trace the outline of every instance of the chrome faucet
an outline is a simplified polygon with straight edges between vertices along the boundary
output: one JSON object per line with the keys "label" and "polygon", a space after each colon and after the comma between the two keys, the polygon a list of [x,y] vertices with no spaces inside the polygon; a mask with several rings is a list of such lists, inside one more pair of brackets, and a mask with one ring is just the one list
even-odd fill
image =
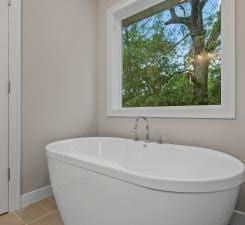
{"label": "chrome faucet", "polygon": [[141,116],[137,117],[137,118],[135,122],[133,133],[134,133],[134,140],[137,141],[138,139],[138,131],[137,133],[138,126],[140,119],[143,119],[145,121],[146,125],[146,135],[145,142],[150,142],[150,133],[149,122],[147,118],[142,116]]}

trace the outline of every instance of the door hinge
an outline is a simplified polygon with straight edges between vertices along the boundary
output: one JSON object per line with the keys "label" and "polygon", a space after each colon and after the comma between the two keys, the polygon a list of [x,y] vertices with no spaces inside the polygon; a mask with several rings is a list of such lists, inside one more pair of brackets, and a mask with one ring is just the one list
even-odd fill
{"label": "door hinge", "polygon": [[10,95],[11,91],[11,81],[8,81],[8,92]]}
{"label": "door hinge", "polygon": [[11,171],[9,167],[8,169],[8,179],[10,182],[11,175]]}
{"label": "door hinge", "polygon": [[12,4],[12,0],[8,0],[8,6],[11,6]]}

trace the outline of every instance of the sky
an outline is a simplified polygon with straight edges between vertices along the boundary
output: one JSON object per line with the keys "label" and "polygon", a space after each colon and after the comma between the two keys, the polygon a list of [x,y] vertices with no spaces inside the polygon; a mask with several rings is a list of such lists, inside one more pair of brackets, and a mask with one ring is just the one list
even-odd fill
{"label": "sky", "polygon": [[[173,44],[177,43],[185,37],[189,32],[188,28],[183,25],[164,25],[164,23],[168,21],[171,17],[169,10],[166,10],[160,13],[164,28],[165,34],[168,38]],[[210,29],[209,20],[215,15],[219,8],[221,3],[221,0],[209,0],[206,4],[203,10],[203,14],[204,24],[206,30]],[[184,41],[180,44],[175,47],[176,52],[175,56],[173,56],[172,60],[176,62],[177,64],[182,65],[184,62],[185,55],[190,51],[192,43],[191,37],[189,37]],[[148,21],[148,25],[150,28],[153,24],[154,20],[156,17],[156,15],[153,15],[152,17],[144,19],[136,23],[140,25],[141,25]],[[180,4],[185,7],[186,16],[190,16],[191,14],[191,6],[190,1],[187,0],[186,2]],[[184,13],[179,6],[175,6],[175,11],[178,16],[183,17]],[[146,34],[149,38],[155,33],[151,32],[150,32]],[[168,35],[171,33],[173,35]]]}

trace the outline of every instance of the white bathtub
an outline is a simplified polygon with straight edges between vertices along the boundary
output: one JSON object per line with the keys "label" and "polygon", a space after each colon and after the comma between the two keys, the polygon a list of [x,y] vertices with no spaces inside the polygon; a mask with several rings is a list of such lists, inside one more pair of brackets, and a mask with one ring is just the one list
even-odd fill
{"label": "white bathtub", "polygon": [[112,138],[83,138],[63,141],[51,144],[46,147],[51,182],[55,197],[65,225],[228,225],[233,210],[235,206],[240,186],[244,181],[244,165],[238,160],[228,155],[212,150],[194,147],[150,143],[138,142],[126,139]]}

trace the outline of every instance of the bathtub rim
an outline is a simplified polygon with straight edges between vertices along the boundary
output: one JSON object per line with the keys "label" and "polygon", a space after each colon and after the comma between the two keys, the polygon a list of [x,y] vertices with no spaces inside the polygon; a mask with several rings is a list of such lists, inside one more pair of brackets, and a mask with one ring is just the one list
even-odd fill
{"label": "bathtub rim", "polygon": [[[232,160],[237,162],[241,166],[241,170],[232,176],[218,179],[177,179],[166,179],[159,177],[152,176],[139,174],[114,165],[106,165],[102,162],[98,162],[95,157],[88,157],[84,159],[74,157],[60,153],[52,149],[52,146],[55,145],[84,139],[95,140],[108,139],[132,141],[131,139],[110,137],[88,137],[84,138],[77,138],[58,141],[54,142],[50,144],[45,147],[46,151],[47,158],[55,160],[77,167],[106,176],[129,183],[139,186],[156,190],[162,191],[182,193],[205,193],[223,191],[237,187],[241,185],[245,180],[245,169],[244,165],[241,161],[234,157],[228,154],[215,150],[207,148],[202,148],[193,146],[170,144],[166,144],[168,145],[182,147],[191,147],[215,152],[230,157]],[[141,141],[142,145],[145,142]]]}

